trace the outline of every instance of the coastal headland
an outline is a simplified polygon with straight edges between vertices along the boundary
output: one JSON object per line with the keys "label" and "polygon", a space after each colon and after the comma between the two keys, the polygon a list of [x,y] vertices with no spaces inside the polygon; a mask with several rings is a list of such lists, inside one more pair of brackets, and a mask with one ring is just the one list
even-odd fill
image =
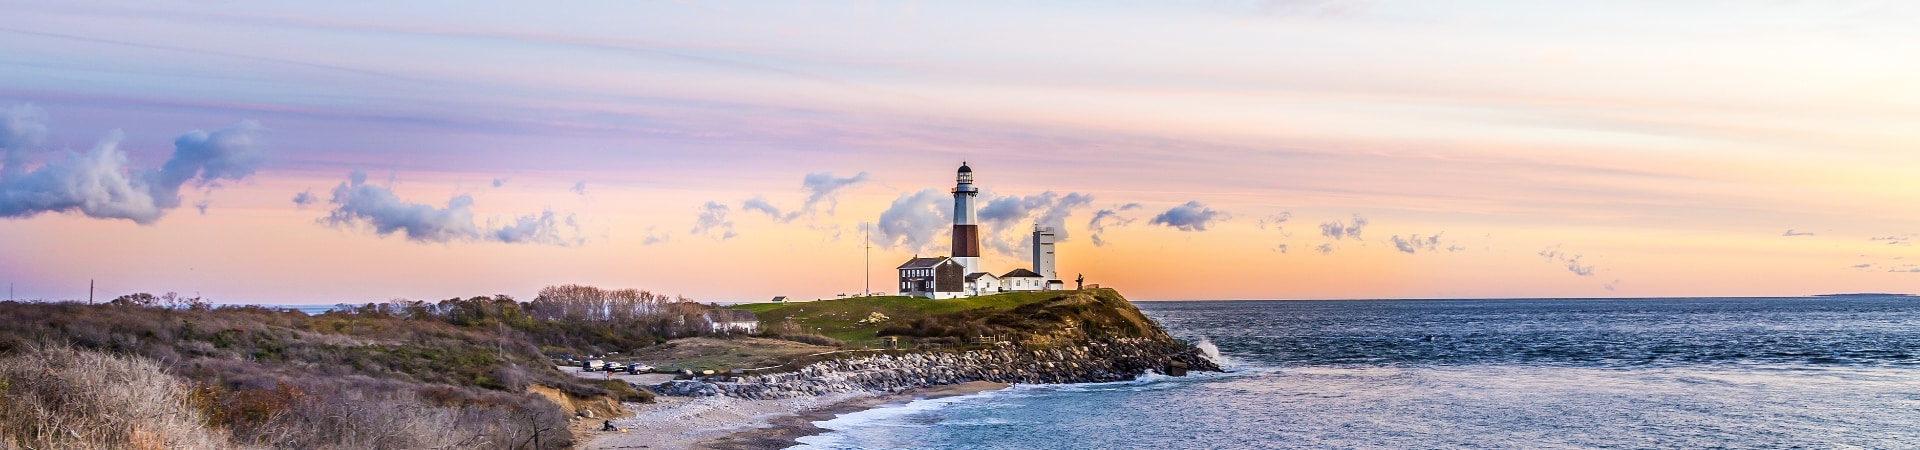
{"label": "coastal headland", "polygon": [[[639,291],[552,286],[527,303],[503,296],[338,306],[322,314],[255,306],[216,306],[177,296],[128,295],[103,304],[0,302],[0,376],[0,448],[187,446],[202,448],[758,448],[790,446],[795,438],[817,433],[811,422],[881,405],[1002,388],[1010,384],[1098,382],[1133,379],[1145,373],[1220,370],[1195,348],[1177,340],[1111,289],[1021,292],[956,299],[869,297],[725,307]],[[132,416],[111,413],[133,405],[165,412]],[[121,379],[143,380],[134,387],[115,385]],[[580,365],[602,361],[592,372]]]}
{"label": "coastal headland", "polygon": [[691,376],[646,387],[665,397],[655,405],[633,405],[636,417],[612,421],[624,429],[656,429],[656,434],[606,433],[593,438],[587,448],[630,448],[650,442],[657,448],[685,445],[706,448],[778,448],[796,444],[792,439],[820,432],[810,422],[880,405],[1002,388],[1011,384],[1128,381],[1149,372],[1183,374],[1187,371],[1217,371],[1221,368],[1195,348],[1173,338],[1111,288],[1086,290],[1003,294],[963,299],[933,300],[892,297],[854,298],[801,303],[744,305],[736,308],[755,310],[764,322],[796,327],[817,327],[821,333],[867,347],[890,341],[895,348],[848,349],[800,356],[775,367],[721,371],[709,376]]}

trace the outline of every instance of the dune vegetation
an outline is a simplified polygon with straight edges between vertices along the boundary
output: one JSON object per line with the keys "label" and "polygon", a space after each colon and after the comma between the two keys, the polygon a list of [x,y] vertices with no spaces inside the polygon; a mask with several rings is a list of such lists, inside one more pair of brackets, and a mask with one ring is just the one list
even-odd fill
{"label": "dune vegetation", "polygon": [[130,294],[104,304],[0,302],[0,408],[0,448],[222,448],[379,449],[456,448],[542,449],[572,446],[568,423],[575,415],[534,390],[581,400],[652,401],[651,393],[620,383],[579,378],[555,369],[552,358],[629,350],[683,337],[714,335],[700,319],[710,306],[635,290],[604,290],[583,286],[555,286],[528,303],[501,296],[343,305],[321,315],[252,306],[216,306],[175,295]]}

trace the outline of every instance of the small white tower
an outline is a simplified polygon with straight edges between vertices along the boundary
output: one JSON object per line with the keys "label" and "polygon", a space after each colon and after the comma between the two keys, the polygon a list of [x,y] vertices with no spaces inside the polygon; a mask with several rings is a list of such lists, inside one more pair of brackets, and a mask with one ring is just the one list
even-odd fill
{"label": "small white tower", "polygon": [[1055,247],[1056,237],[1054,231],[1049,228],[1036,224],[1034,228],[1032,246],[1033,251],[1032,258],[1032,270],[1047,280],[1057,280],[1055,256]]}
{"label": "small white tower", "polygon": [[964,163],[957,171],[957,184],[953,191],[955,210],[952,237],[952,258],[964,268],[964,275],[980,272],[979,258],[980,254],[979,234],[974,202],[979,190],[973,186],[973,176],[972,169]]}

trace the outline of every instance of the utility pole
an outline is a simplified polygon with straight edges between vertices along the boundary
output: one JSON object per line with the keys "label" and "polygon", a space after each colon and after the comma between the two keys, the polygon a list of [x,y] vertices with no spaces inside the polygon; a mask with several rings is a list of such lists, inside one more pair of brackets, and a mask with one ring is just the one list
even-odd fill
{"label": "utility pole", "polygon": [[94,279],[89,279],[89,304],[94,304],[95,283]]}
{"label": "utility pole", "polygon": [[865,265],[863,266],[865,279],[865,296],[871,296],[871,268],[870,270],[871,257],[870,223],[863,223],[863,240],[865,248]]}

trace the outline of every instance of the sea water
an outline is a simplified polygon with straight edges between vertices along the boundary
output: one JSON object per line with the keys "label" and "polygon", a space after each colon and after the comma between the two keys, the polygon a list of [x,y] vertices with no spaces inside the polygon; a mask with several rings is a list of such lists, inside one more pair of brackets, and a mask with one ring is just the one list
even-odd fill
{"label": "sea water", "polygon": [[1797,298],[1141,302],[1136,304],[1176,336],[1215,349],[1231,371],[1180,377],[1149,375],[1130,382],[1066,385],[1027,385],[966,396],[927,400],[849,414],[815,424],[831,431],[801,439],[801,448],[1198,448],[1920,448],[1920,298],[1886,296]]}

